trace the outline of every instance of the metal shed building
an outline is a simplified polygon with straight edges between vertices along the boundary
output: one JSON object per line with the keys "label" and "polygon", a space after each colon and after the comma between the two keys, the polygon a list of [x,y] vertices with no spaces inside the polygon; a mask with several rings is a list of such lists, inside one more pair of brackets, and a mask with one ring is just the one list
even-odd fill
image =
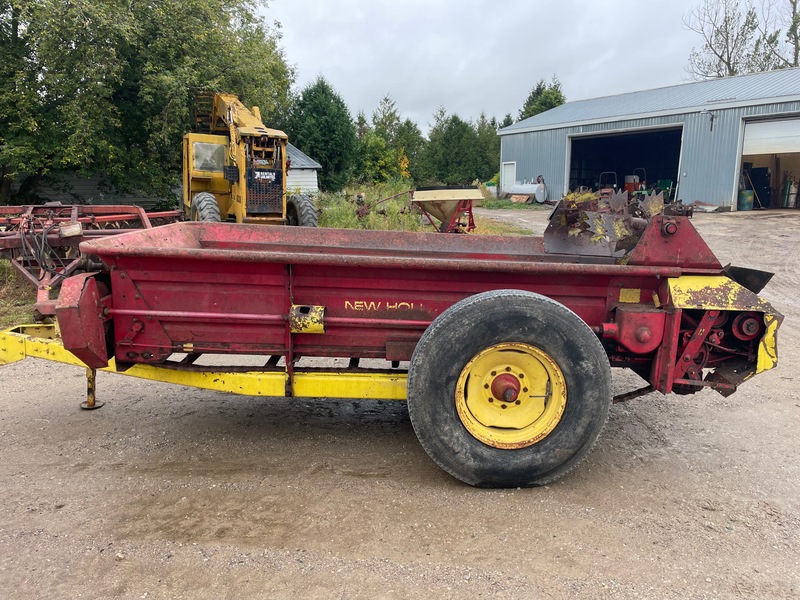
{"label": "metal shed building", "polygon": [[551,200],[581,186],[597,188],[602,172],[615,173],[619,186],[638,177],[637,185],[671,184],[675,196],[688,204],[697,201],[736,209],[741,190],[755,190],[756,201],[766,207],[782,207],[794,203],[797,187],[792,183],[800,178],[800,68],[787,69],[697,82],[568,103],[500,130],[501,142],[501,192],[513,191],[511,187],[533,183],[539,174],[545,178]]}

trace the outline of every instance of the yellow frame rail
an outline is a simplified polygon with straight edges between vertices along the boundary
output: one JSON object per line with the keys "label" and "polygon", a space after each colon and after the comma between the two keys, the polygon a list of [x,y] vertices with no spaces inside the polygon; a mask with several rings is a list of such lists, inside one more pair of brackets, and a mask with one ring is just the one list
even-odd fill
{"label": "yellow frame rail", "polygon": [[[145,379],[248,396],[285,397],[289,376],[286,372],[254,371],[239,372],[229,371],[182,370],[169,367],[141,364],[136,364],[123,371],[117,371],[113,358],[107,367],[99,370]],[[351,399],[405,400],[407,374],[403,372],[391,373],[372,373],[341,371],[309,371],[295,369],[292,385],[293,397],[317,397]],[[30,357],[74,365],[92,371],[61,344],[55,325],[22,325],[0,332],[0,365],[9,364]]]}

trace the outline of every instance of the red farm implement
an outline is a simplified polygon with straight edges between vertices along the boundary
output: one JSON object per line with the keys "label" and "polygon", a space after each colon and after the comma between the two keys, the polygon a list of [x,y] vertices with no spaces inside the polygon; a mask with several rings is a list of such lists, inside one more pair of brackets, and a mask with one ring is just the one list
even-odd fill
{"label": "red farm implement", "polygon": [[180,219],[180,211],[147,212],[139,206],[81,205],[65,205],[51,203],[43,205],[11,206],[0,207],[0,256],[8,258],[15,269],[38,289],[37,311],[41,315],[54,315],[55,300],[50,300],[50,291],[58,287],[65,278],[92,267],[89,257],[80,253],[78,246],[83,241],[174,222]]}
{"label": "red farm implement", "polygon": [[[610,404],[653,391],[689,394],[708,387],[729,396],[740,383],[777,364],[776,332],[783,317],[757,294],[769,276],[748,269],[724,269],[686,217],[651,214],[658,203],[651,198],[641,206],[562,206],[554,211],[546,238],[445,235],[422,233],[283,228],[215,223],[179,223],[80,243],[81,252],[99,262],[97,270],[65,279],[56,309],[61,339],[53,339],[41,328],[28,332],[23,327],[0,334],[0,363],[37,355],[87,366],[92,391],[95,369],[235,393],[270,396],[407,399],[412,424],[425,450],[445,470],[468,484],[483,486],[529,486],[551,482],[572,469],[591,448],[605,424]],[[642,388],[612,399],[610,367],[630,368],[645,381]],[[262,355],[259,367],[230,367],[231,356]],[[546,251],[552,237],[559,252]]]}

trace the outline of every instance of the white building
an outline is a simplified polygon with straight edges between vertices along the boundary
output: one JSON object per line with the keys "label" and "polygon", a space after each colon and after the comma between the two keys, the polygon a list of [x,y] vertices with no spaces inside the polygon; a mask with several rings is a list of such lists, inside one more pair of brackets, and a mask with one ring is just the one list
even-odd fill
{"label": "white building", "polygon": [[289,142],[287,148],[287,158],[291,163],[287,170],[287,194],[294,194],[299,193],[309,195],[316,195],[319,191],[317,174],[318,170],[322,168],[320,164],[309,157]]}

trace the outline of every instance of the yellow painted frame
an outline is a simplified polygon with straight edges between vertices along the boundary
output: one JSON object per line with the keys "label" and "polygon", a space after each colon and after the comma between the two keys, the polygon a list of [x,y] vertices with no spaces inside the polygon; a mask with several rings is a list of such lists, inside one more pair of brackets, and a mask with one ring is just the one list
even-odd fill
{"label": "yellow painted frame", "polygon": [[[221,371],[198,371],[182,370],[163,366],[136,364],[124,371],[117,371],[113,358],[107,367],[100,370],[144,379],[249,396],[285,397],[289,373],[277,371],[251,371],[243,372]],[[342,371],[316,371],[296,369],[292,381],[293,397],[321,397],[343,399],[362,399],[405,400],[407,374],[403,372],[381,373],[370,373]],[[9,364],[30,357],[73,365],[87,369],[86,365],[64,348],[58,336],[54,325],[22,325],[0,332],[0,365]]]}

